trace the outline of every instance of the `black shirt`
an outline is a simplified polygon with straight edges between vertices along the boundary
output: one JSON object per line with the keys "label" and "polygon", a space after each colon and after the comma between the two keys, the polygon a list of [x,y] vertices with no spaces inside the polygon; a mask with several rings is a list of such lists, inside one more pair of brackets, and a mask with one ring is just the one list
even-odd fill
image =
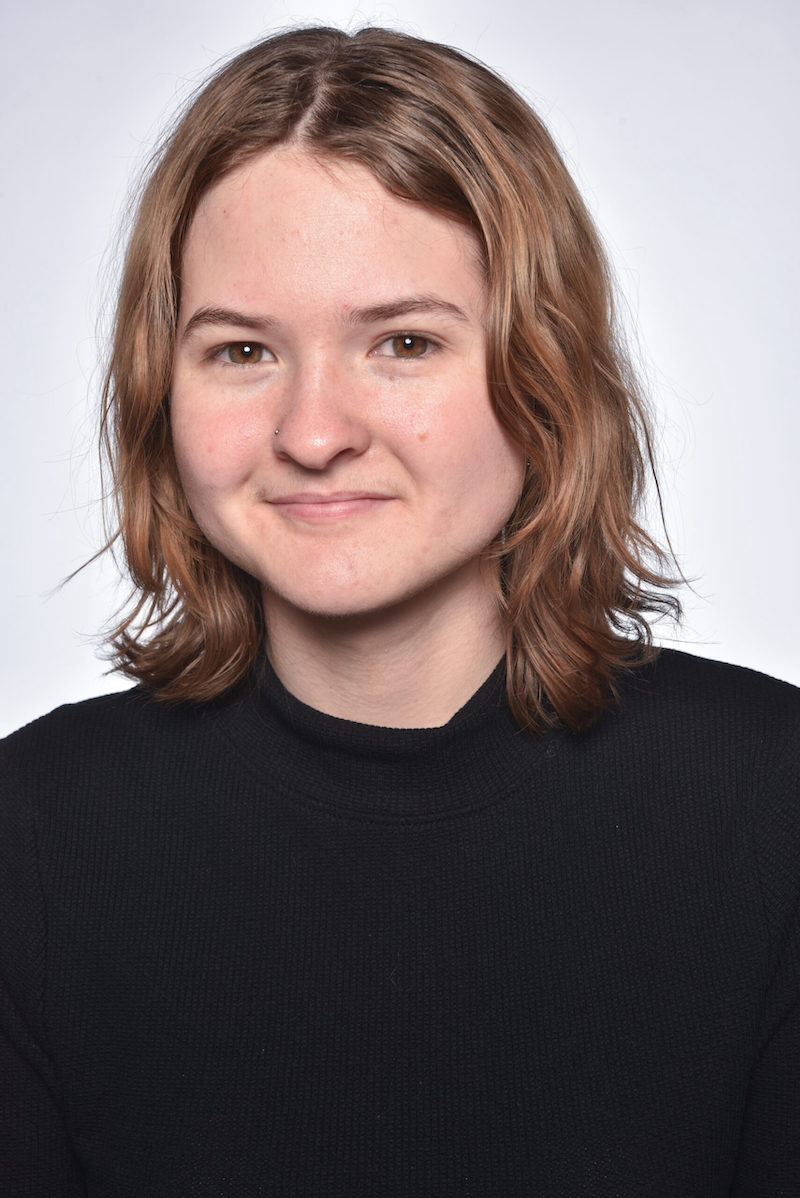
{"label": "black shirt", "polygon": [[630,1198],[800,1195],[800,941],[796,909],[800,884],[800,700],[795,689],[750,672],[666,652],[627,681],[621,701],[588,734],[533,737],[516,729],[504,701],[500,669],[443,729],[384,730],[323,716],[289,696],[271,673],[233,700],[197,706],[159,704],[138,690],[59,709],[3,743],[0,818],[2,1019],[0,1192],[19,1198],[230,1196],[477,1196]]}

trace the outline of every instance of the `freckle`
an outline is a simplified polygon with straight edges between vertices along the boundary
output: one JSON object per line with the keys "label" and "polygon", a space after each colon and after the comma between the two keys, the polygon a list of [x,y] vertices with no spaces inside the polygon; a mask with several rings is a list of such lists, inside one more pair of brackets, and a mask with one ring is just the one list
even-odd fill
{"label": "freckle", "polygon": [[417,439],[421,442],[427,439],[428,433],[424,431],[417,433]]}

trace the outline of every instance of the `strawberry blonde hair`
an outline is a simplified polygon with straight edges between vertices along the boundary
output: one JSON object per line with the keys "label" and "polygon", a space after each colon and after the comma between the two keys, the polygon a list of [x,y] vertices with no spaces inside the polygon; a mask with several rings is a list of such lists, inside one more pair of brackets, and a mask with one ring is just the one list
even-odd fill
{"label": "strawberry blonde hair", "polygon": [[526,103],[491,70],[451,48],[375,27],[350,33],[313,27],[269,37],[236,56],[199,91],[157,153],[136,209],[121,282],[113,343],[104,389],[103,437],[113,485],[114,525],[109,542],[124,550],[133,599],[110,636],[115,666],[167,700],[209,700],[247,678],[265,649],[266,633],[258,583],[213,548],[193,518],[178,476],[170,435],[169,390],[175,344],[183,242],[199,200],[212,185],[255,155],[289,142],[367,167],[391,193],[458,222],[472,232],[480,249],[487,287],[487,374],[496,414],[528,460],[523,489],[503,536],[485,551],[499,562],[499,598],[506,625],[508,692],[519,725],[540,730],[557,721],[581,730],[613,699],[620,671],[654,654],[648,616],[680,613],[679,601],[669,594],[668,560],[636,519],[651,460],[646,417],[614,326],[610,275],[596,230],[548,132]]}

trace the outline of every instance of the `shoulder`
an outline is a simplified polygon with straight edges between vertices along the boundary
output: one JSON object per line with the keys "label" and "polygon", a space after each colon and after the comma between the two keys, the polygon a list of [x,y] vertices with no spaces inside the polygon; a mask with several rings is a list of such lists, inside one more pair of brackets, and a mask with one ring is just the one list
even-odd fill
{"label": "shoulder", "polygon": [[19,729],[0,742],[0,762],[5,769],[32,763],[43,765],[54,757],[79,759],[87,753],[96,756],[105,746],[113,744],[114,750],[120,750],[128,742],[141,744],[141,737],[151,735],[168,726],[181,722],[178,708],[155,702],[145,689],[138,687],[129,690],[61,706]]}
{"label": "shoulder", "polygon": [[777,846],[787,835],[800,859],[800,689],[749,669],[695,657],[675,650],[662,650],[653,661],[632,671],[620,684],[619,700],[574,749],[585,770],[609,779],[609,784],[639,795],[652,820],[673,819],[682,811],[694,836],[703,825],[723,836],[723,829],[739,828],[755,844]]}
{"label": "shoulder", "polygon": [[632,677],[649,690],[667,695],[679,695],[683,698],[695,695],[703,702],[714,700],[754,703],[770,707],[775,704],[791,706],[800,704],[800,688],[755,670],[673,649],[661,648],[652,662],[635,671]]}
{"label": "shoulder", "polygon": [[654,661],[627,679],[610,736],[627,744],[635,760],[648,759],[650,777],[669,787],[719,829],[737,820],[749,830],[750,842],[755,851],[766,889],[782,888],[789,903],[794,904],[800,879],[797,863],[800,858],[800,688],[746,668],[708,660],[673,650],[663,650]]}
{"label": "shoulder", "polygon": [[170,704],[155,700],[144,688],[138,688],[63,706],[25,726],[0,742],[0,806],[29,805],[53,810],[79,802],[103,802],[108,796],[130,793],[157,779],[178,778],[199,757],[217,706],[213,704]]}
{"label": "shoulder", "polygon": [[706,659],[675,650],[663,649],[651,663],[631,673],[621,686],[620,709],[624,718],[645,727],[683,737],[700,747],[706,743],[709,751],[718,751],[723,747],[757,750],[759,746],[775,748],[788,741],[796,744],[800,733],[800,688],[747,668]]}
{"label": "shoulder", "polygon": [[24,725],[1,740],[0,749],[4,756],[22,754],[38,745],[55,744],[62,740],[80,736],[83,729],[99,729],[110,723],[118,728],[129,717],[140,711],[152,702],[146,690],[140,687],[133,687],[127,690],[62,705]]}

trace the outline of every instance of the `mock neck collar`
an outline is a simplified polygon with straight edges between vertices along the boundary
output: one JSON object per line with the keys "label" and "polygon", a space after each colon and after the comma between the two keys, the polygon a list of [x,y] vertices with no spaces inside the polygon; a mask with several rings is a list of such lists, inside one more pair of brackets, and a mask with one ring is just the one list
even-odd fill
{"label": "mock neck collar", "polygon": [[251,693],[230,707],[223,718],[224,730],[269,785],[301,802],[327,805],[350,817],[421,819],[453,815],[495,802],[524,777],[529,780],[532,764],[553,752],[557,737],[535,738],[517,728],[505,698],[505,665],[502,661],[459,711],[441,728],[397,729],[352,722],[322,713],[298,700],[287,691],[266,661]]}

